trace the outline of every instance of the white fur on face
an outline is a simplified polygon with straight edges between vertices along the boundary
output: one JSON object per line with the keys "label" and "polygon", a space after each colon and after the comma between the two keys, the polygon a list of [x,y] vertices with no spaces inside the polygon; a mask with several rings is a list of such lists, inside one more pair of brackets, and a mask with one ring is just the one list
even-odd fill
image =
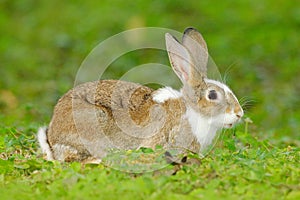
{"label": "white fur on face", "polygon": [[225,94],[225,95],[231,93],[229,94],[233,94],[232,95],[237,102],[238,102],[238,100],[231,90],[228,86],[218,81],[209,79],[205,79],[206,84],[207,83],[210,83],[216,85],[222,89],[224,90]]}
{"label": "white fur on face", "polygon": [[209,79],[208,79],[203,80],[207,83],[210,83],[216,85],[221,88],[226,92],[224,93],[232,93],[232,92],[227,85],[224,84],[218,81]]}
{"label": "white fur on face", "polygon": [[176,99],[182,97],[182,93],[170,87],[163,87],[165,88],[161,88],[156,91],[155,92],[153,96],[153,100],[158,103],[163,103],[168,100],[171,99]]}
{"label": "white fur on face", "polygon": [[236,115],[235,113],[224,113],[220,114],[216,116],[214,116],[214,126],[221,128],[230,128],[236,123],[240,120],[239,119]]}
{"label": "white fur on face", "polygon": [[[224,116],[222,116],[224,123],[225,124],[233,124],[238,120],[239,120],[236,115],[236,114],[242,117],[244,114],[244,112],[241,106],[238,113],[234,113],[234,109],[236,108],[232,108],[231,112],[230,113],[226,113],[222,114],[223,113],[219,114]],[[233,97],[235,102],[236,101],[239,105],[238,100],[231,90],[230,90],[228,86],[218,81],[207,79],[204,80],[208,83],[209,83],[213,84],[224,90],[225,95],[225,99],[226,97],[227,99],[229,95],[231,99]],[[231,127],[232,125],[230,126],[224,126],[227,127]]]}

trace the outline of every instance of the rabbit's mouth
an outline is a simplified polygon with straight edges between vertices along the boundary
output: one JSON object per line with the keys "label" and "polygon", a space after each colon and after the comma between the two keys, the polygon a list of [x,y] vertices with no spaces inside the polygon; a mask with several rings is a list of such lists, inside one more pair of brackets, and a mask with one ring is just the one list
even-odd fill
{"label": "rabbit's mouth", "polygon": [[225,128],[232,128],[233,126],[239,122],[239,120],[237,120],[231,123],[225,124],[222,126]]}
{"label": "rabbit's mouth", "polygon": [[240,119],[237,120],[231,123],[224,124],[223,127],[226,128],[231,128],[236,124],[240,122]]}
{"label": "rabbit's mouth", "polygon": [[233,123],[229,123],[231,124],[224,124],[224,128],[232,128],[233,127]]}

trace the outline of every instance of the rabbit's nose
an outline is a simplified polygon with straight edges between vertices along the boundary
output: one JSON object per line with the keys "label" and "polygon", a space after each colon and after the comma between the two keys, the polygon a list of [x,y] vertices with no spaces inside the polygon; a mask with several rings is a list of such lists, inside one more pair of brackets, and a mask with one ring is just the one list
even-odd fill
{"label": "rabbit's nose", "polygon": [[236,113],[236,117],[240,119],[241,117],[242,119],[243,114],[244,114],[242,110],[240,110],[240,111]]}
{"label": "rabbit's nose", "polygon": [[235,113],[237,118],[239,118],[239,119],[243,117],[244,113],[243,110],[239,104],[237,104],[236,106],[235,104],[234,113]]}

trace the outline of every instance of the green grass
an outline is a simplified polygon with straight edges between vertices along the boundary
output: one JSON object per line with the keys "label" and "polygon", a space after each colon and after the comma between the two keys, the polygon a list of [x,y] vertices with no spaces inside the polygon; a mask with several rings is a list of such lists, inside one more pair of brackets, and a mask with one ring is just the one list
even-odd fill
{"label": "green grass", "polygon": [[[300,71],[299,47],[300,41],[300,5],[297,1],[271,0],[219,1],[215,0],[205,1],[194,0],[186,2],[177,0],[151,1],[138,0],[134,1],[74,1],[67,3],[57,0],[49,1],[19,0],[1,0],[0,5],[0,75],[0,189],[1,199],[60,199],[116,199],[121,197],[127,199],[135,197],[139,199],[194,199],[198,197],[205,199],[300,199],[300,150],[300,87],[299,83]],[[82,61],[98,43],[117,33],[136,27],[159,27],[173,29],[182,32],[188,26],[196,27],[203,35],[207,41],[210,54],[224,75],[229,69],[228,84],[239,98],[244,97],[253,101],[247,106],[246,115],[253,120],[253,124],[240,124],[235,129],[224,132],[215,149],[197,165],[186,164],[179,166],[170,166],[160,172],[152,172],[140,174],[125,173],[102,165],[92,165],[82,166],[78,163],[69,163],[47,162],[42,159],[38,150],[35,135],[38,127],[49,123],[54,105],[60,96],[72,87],[78,69]],[[124,55],[111,65],[107,77],[118,78],[132,67],[151,62],[169,64],[165,52],[153,50],[142,50]],[[174,167],[178,170],[176,175],[171,175]]]}
{"label": "green grass", "polygon": [[[67,199],[120,199],[128,199],[132,198],[141,199],[191,199],[198,198],[209,199],[213,198],[232,199],[296,199],[300,197],[300,187],[299,183],[300,175],[299,161],[300,157],[300,148],[291,146],[283,148],[278,148],[272,145],[266,140],[259,140],[248,133],[236,130],[233,137],[228,132],[223,134],[222,140],[210,154],[201,160],[201,164],[183,164],[179,166],[169,166],[158,171],[135,174],[118,171],[104,165],[83,165],[79,163],[70,163],[48,162],[42,159],[36,151],[36,144],[31,129],[21,131],[11,128],[1,128],[1,132],[5,134],[4,141],[1,141],[1,149],[0,170],[0,190],[2,198],[7,199],[35,199],[39,198],[48,199],[62,198]],[[170,174],[176,171],[175,175]]]}

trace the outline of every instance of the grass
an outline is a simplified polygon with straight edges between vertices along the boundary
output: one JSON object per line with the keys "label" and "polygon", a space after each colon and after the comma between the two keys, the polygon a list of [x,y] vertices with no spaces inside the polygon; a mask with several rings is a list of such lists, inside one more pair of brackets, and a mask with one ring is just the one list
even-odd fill
{"label": "grass", "polygon": [[[68,199],[120,199],[129,199],[133,197],[137,199],[193,199],[197,198],[212,199],[298,199],[300,194],[300,187],[299,183],[300,173],[299,163],[300,155],[300,148],[293,146],[288,146],[284,148],[278,148],[272,145],[266,140],[259,140],[248,133],[236,130],[233,137],[228,132],[223,134],[222,140],[210,154],[201,160],[201,164],[183,164],[179,166],[169,166],[158,171],[135,174],[115,170],[102,164],[98,165],[84,165],[75,162],[71,163],[48,162],[42,159],[36,150],[35,138],[32,134],[33,129],[21,131],[11,128],[2,128],[1,132],[6,134],[1,142],[0,177],[0,191],[3,199],[34,199],[38,198],[49,199],[59,198]],[[175,175],[170,175],[175,172]]]}
{"label": "grass", "polygon": [[[299,58],[300,4],[295,1],[271,0],[219,1],[215,0],[207,1],[194,0],[187,2],[178,0],[150,1],[139,0],[132,2],[118,0],[114,1],[74,1],[67,3],[57,0],[50,1],[18,0],[1,0],[0,5],[0,75],[0,187],[1,199],[33,199],[37,198],[52,199],[60,198],[65,199],[133,199],[190,199],[194,198],[214,199],[300,199],[300,150],[300,111]],[[200,30],[207,41],[210,53],[223,75],[229,71],[227,82],[238,97],[246,97],[250,102],[245,106],[247,115],[254,123],[245,122],[239,125],[235,129],[224,132],[215,149],[202,159],[200,165],[190,164],[172,165],[160,171],[136,174],[122,172],[103,165],[82,165],[78,163],[69,163],[47,162],[41,158],[34,135],[38,127],[49,123],[54,105],[60,96],[72,87],[79,66],[90,51],[100,42],[117,33],[136,27],[161,27],[182,31],[189,26],[193,26]],[[111,65],[106,77],[117,79],[134,66],[154,62],[168,65],[167,55],[163,51],[149,50],[141,50],[124,55]],[[150,155],[147,151],[140,154]],[[176,175],[170,175],[176,170]]]}

